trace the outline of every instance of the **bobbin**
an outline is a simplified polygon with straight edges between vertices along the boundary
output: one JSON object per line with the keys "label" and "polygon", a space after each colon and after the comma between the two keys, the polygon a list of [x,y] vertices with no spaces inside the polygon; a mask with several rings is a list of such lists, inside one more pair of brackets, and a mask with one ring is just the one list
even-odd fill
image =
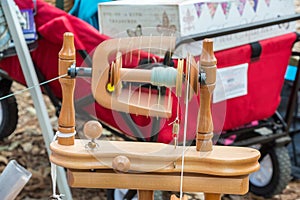
{"label": "bobbin", "polygon": [[[107,83],[114,87],[118,86],[120,90],[121,85],[120,81],[132,82],[145,83],[150,83],[153,85],[157,86],[176,87],[176,96],[181,97],[183,77],[184,60],[179,58],[178,62],[177,71],[172,67],[167,66],[161,67],[157,67],[150,70],[148,69],[138,69],[122,68],[122,55],[119,51],[116,56],[116,61],[111,64],[109,76],[109,80],[111,80]],[[186,60],[186,64],[190,66],[190,70],[189,77],[190,75],[189,83],[191,88],[189,94],[189,101],[194,94],[198,95],[198,90],[199,84],[198,86],[199,72],[198,65],[193,57],[189,55]],[[116,92],[117,96],[120,92]],[[187,74],[187,71],[184,73]]]}

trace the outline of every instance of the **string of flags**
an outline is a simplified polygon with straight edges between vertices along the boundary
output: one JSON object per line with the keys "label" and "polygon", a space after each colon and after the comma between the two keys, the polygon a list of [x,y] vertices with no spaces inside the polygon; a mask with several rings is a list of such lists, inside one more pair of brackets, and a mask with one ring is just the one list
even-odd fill
{"label": "string of flags", "polygon": [[221,4],[221,7],[225,16],[227,17],[231,8],[233,4],[236,5],[238,11],[241,16],[242,16],[245,8],[246,2],[248,1],[252,8],[253,8],[254,12],[256,12],[258,3],[260,1],[264,1],[268,7],[270,6],[270,2],[271,0],[235,0],[235,2],[234,3],[229,1],[230,2],[205,2],[195,3],[194,6],[196,10],[198,18],[199,16],[200,18],[202,11],[203,5],[205,5],[206,4],[209,9],[210,14],[212,18],[213,18],[216,12],[216,10],[219,4]]}

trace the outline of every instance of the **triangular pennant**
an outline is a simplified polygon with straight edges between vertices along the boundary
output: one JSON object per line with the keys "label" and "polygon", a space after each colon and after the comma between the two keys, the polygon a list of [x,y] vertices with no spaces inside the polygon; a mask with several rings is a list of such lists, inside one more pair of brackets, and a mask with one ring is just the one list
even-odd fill
{"label": "triangular pennant", "polygon": [[251,6],[256,13],[258,2],[258,0],[248,0]]}
{"label": "triangular pennant", "polygon": [[265,1],[268,7],[269,5],[270,7],[270,1],[272,0],[265,0]]}
{"label": "triangular pennant", "polygon": [[241,16],[243,15],[244,9],[245,8],[246,0],[237,0],[237,8]]}
{"label": "triangular pennant", "polygon": [[219,3],[207,3],[207,5],[209,9],[211,17],[213,18],[215,14],[218,4]]}
{"label": "triangular pennant", "polygon": [[229,12],[231,7],[231,2],[222,2],[221,5],[223,12],[226,17],[228,17]]}
{"label": "triangular pennant", "polygon": [[195,3],[194,6],[195,7],[198,18],[201,16],[202,10],[202,5],[205,3]]}

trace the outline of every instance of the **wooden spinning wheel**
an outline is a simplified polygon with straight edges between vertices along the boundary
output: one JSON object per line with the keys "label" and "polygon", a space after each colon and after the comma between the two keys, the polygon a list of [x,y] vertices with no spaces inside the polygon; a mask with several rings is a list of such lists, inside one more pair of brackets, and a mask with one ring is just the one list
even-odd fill
{"label": "wooden spinning wheel", "polygon": [[[193,57],[189,55],[186,60],[179,60],[177,69],[167,67],[148,70],[122,68],[122,52],[127,50],[129,44],[133,48],[147,48],[149,43],[156,48],[163,45],[172,50],[175,44],[175,38],[171,37],[159,38],[151,37],[122,39],[121,45],[119,39],[108,40],[100,44],[95,51],[93,60],[92,91],[96,101],[103,106],[114,110],[149,116],[170,117],[172,100],[168,95],[162,102],[158,95],[151,92],[144,94],[139,89],[134,92],[127,88],[122,87],[122,81],[149,83],[153,85],[162,85],[168,87],[176,87],[176,96],[181,96],[184,81],[189,83],[192,92],[186,92],[187,99],[194,95],[200,94],[200,104],[196,146],[179,146],[175,149],[173,145],[159,143],[106,141],[95,141],[101,135],[102,127],[96,122],[87,122],[84,131],[88,139],[74,139],[75,129],[75,121],[73,95],[75,80],[69,76],[60,79],[63,93],[62,108],[59,119],[58,140],[51,143],[50,147],[52,151],[50,158],[51,162],[68,169],[68,179],[70,187],[103,188],[117,188],[138,189],[139,200],[148,200],[153,199],[153,191],[158,190],[192,192],[204,192],[206,200],[220,199],[221,194],[245,194],[248,190],[248,175],[259,168],[258,159],[260,155],[258,151],[251,148],[216,146],[212,146],[213,127],[210,107],[212,90],[214,90],[216,79],[216,60],[214,56],[211,40],[204,40],[203,45],[203,51],[200,62],[201,73],[206,73],[206,77],[199,85],[199,68]],[[59,71],[60,75],[66,74],[69,67],[75,62],[75,51],[72,33],[64,33],[64,43],[59,55]],[[113,62],[109,61],[112,56],[116,58]],[[172,199],[177,199],[173,195]]]}

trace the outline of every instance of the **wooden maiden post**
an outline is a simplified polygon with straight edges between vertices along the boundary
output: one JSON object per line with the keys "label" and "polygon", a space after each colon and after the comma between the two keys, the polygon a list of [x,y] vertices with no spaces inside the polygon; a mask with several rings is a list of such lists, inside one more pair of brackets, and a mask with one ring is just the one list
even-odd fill
{"label": "wooden maiden post", "polygon": [[200,70],[205,72],[206,76],[205,83],[200,83],[200,107],[198,119],[198,131],[196,141],[196,147],[197,151],[207,152],[212,150],[213,124],[211,110],[211,99],[213,91],[215,87],[216,79],[216,65],[217,61],[214,55],[213,48],[213,41],[210,39],[204,39],[203,44],[202,53],[200,59]]}
{"label": "wooden maiden post", "polygon": [[[73,145],[74,143],[75,122],[74,97],[75,80],[69,76],[64,76],[59,79],[62,89],[62,104],[58,122],[58,132],[59,130],[58,139],[58,143],[62,145]],[[71,65],[75,64],[76,54],[75,56],[74,37],[73,33],[68,32],[63,35],[63,44],[62,48],[59,53],[59,76],[63,76],[63,75],[67,74],[68,69]]]}

